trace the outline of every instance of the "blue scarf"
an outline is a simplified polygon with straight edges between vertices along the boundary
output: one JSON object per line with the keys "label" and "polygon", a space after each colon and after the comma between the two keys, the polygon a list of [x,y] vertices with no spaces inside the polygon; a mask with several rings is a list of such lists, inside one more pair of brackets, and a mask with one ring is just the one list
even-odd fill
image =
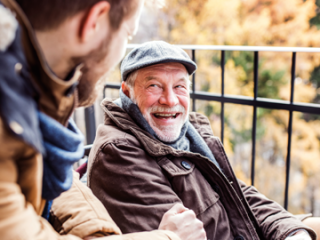
{"label": "blue scarf", "polygon": [[63,192],[69,190],[72,184],[73,176],[73,164],[83,157],[84,152],[83,143],[84,137],[72,119],[70,119],[67,127],[65,127],[53,119],[38,111],[39,124],[43,139],[43,144],[45,151],[43,158],[43,177],[42,198],[48,200],[42,216],[48,219],[50,208],[51,208],[52,200],[59,196]]}

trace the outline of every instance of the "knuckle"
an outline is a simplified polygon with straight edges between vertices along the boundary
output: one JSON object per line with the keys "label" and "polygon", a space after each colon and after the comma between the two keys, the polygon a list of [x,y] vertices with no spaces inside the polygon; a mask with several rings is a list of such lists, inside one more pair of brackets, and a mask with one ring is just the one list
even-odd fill
{"label": "knuckle", "polygon": [[163,218],[168,218],[170,215],[169,211],[168,213],[167,211],[165,214],[164,212]]}
{"label": "knuckle", "polygon": [[175,206],[177,207],[184,208],[184,205],[181,203],[176,203]]}
{"label": "knuckle", "polygon": [[189,210],[188,213],[190,214],[188,215],[194,218],[196,218],[196,215],[194,211],[193,210]]}
{"label": "knuckle", "polygon": [[196,224],[197,228],[202,229],[203,229],[203,222],[201,222],[201,221],[197,219],[196,222]]}
{"label": "knuckle", "polygon": [[204,229],[203,229],[200,234],[200,238],[202,239],[206,239],[206,233]]}
{"label": "knuckle", "polygon": [[204,226],[203,222],[200,221],[200,227],[203,228]]}

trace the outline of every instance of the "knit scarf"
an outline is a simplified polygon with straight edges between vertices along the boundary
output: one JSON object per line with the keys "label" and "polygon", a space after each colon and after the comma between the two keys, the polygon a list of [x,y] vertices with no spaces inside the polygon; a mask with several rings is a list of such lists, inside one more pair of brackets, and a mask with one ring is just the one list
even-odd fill
{"label": "knit scarf", "polygon": [[158,138],[156,134],[149,124],[143,116],[139,108],[136,104],[132,102],[132,100],[125,95],[120,88],[120,98],[113,102],[122,108],[122,109],[126,111],[135,122],[139,126],[143,129],[150,133],[154,138],[178,150],[182,150],[191,152],[198,153],[208,158],[220,169],[219,165],[211,151],[203,139],[196,130],[191,123],[187,120],[181,128],[181,132],[179,136],[175,141],[171,142],[166,142],[162,141]]}
{"label": "knit scarf", "polygon": [[73,164],[79,160],[84,154],[83,142],[84,138],[82,134],[72,119],[69,120],[67,128],[65,127],[53,119],[38,111],[39,122],[43,140],[43,144],[45,151],[43,155],[43,177],[42,198],[47,200],[47,204],[43,213],[43,217],[48,218],[49,211],[51,206],[51,201],[70,188],[72,184],[73,174]]}

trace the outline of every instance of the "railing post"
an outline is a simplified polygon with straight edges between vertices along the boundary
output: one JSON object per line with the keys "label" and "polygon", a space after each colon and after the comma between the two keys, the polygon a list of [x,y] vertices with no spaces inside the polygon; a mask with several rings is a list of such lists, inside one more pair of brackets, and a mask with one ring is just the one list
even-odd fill
{"label": "railing post", "polygon": [[86,134],[87,144],[92,144],[95,138],[96,129],[95,118],[95,114],[94,105],[91,106],[86,108],[85,109],[85,118]]}
{"label": "railing post", "polygon": [[[196,111],[196,107],[195,102],[196,101],[195,96],[195,74],[196,74],[195,72],[192,76],[192,91],[193,95],[192,100],[192,111],[194,112]],[[195,49],[192,49],[192,59],[195,63],[196,62],[195,55]]]}
{"label": "railing post", "polygon": [[[288,203],[289,187],[290,173],[291,153],[291,148],[292,128],[293,112],[291,109],[289,112],[288,132],[288,143],[287,150],[286,167],[285,190],[284,207],[287,211],[288,207]],[[293,52],[292,55],[291,77],[290,102],[291,106],[293,104],[294,100],[294,90],[295,76],[296,56],[296,52]]]}
{"label": "railing post", "polygon": [[[225,67],[225,52],[223,49],[221,52],[221,63],[220,61],[221,67],[221,95],[223,99],[224,96],[224,85]],[[223,144],[224,140],[224,102],[222,99],[221,103],[221,110],[220,114],[221,122],[221,141]]]}
{"label": "railing post", "polygon": [[106,93],[105,92],[107,88],[107,87],[105,83],[103,90],[103,99],[107,98],[106,97]]}
{"label": "railing post", "polygon": [[251,185],[254,185],[255,175],[255,164],[256,144],[256,132],[257,112],[257,108],[256,103],[258,92],[258,74],[259,60],[259,56],[257,51],[255,51],[254,54],[254,90],[253,88],[254,93],[254,97],[253,116],[252,135],[252,153],[251,172]]}

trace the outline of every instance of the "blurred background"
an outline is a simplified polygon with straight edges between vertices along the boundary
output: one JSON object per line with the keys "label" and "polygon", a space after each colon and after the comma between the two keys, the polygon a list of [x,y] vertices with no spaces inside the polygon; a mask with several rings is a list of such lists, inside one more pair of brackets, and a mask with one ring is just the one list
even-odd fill
{"label": "blurred background", "polygon": [[[139,32],[130,43],[137,44],[152,40],[163,40],[172,44],[205,45],[273,46],[282,47],[320,47],[320,0],[200,0],[167,0],[165,7],[158,9],[152,6],[146,7],[141,18]],[[320,107],[319,114],[307,114],[293,111],[292,120],[291,158],[288,204],[288,210],[295,214],[312,212],[315,216],[320,216]],[[273,110],[257,107],[256,147],[255,156],[255,187],[268,197],[283,205],[285,192],[285,179],[288,136],[288,126],[289,112],[285,110]],[[226,103],[224,107],[224,144],[226,152],[238,178],[251,185],[252,129],[253,107]],[[259,52],[258,97],[290,101],[291,66],[292,52],[267,52]],[[254,61],[254,52],[238,51],[225,51],[224,94],[253,97]],[[320,104],[320,53],[302,53],[298,52],[296,56],[296,65],[294,102]],[[195,90],[218,94],[221,94],[221,52],[212,50],[197,50],[195,57],[198,67],[195,80]],[[205,114],[210,120],[214,134],[220,137],[221,129],[221,103],[213,101],[196,100],[196,111]],[[103,90],[92,110],[96,126],[104,121],[100,106]],[[79,127],[86,135],[86,129],[84,109],[78,109],[74,116]],[[105,82],[120,84],[120,73],[117,67]],[[119,96],[118,89],[106,89],[105,96],[114,100]],[[186,50],[190,57],[192,51]]]}

